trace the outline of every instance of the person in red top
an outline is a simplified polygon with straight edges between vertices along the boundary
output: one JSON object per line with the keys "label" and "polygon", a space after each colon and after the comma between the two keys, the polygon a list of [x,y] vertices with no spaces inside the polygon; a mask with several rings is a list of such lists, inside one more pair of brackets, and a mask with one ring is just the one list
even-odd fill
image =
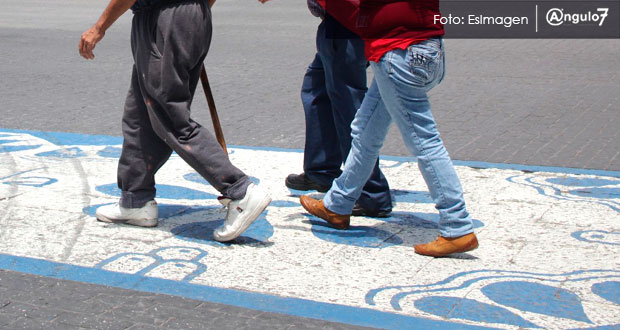
{"label": "person in red top", "polygon": [[440,17],[439,0],[317,0],[321,5],[325,7],[326,11],[349,29],[360,36],[365,42],[365,52],[368,60],[376,62],[388,51],[396,49],[405,49],[413,43],[417,43],[431,38],[444,36],[444,27],[436,17]]}
{"label": "person in red top", "polygon": [[[313,190],[325,192],[329,189],[334,179],[340,175],[342,166],[350,150],[351,142],[351,124],[367,90],[367,60],[364,53],[365,43],[359,36],[349,31],[336,20],[326,13],[324,8],[315,0],[307,0],[307,7],[313,15],[322,18],[316,33],[316,54],[304,74],[301,92],[301,99],[305,116],[305,141],[303,163],[303,172],[288,175],[284,181],[287,188],[304,191]],[[352,215],[387,218],[392,210],[392,199],[389,185],[377,162],[369,179],[352,211]],[[263,4],[269,0],[258,0]]]}
{"label": "person in red top", "polygon": [[427,95],[428,91],[444,79],[445,57],[443,39],[443,26],[435,22],[435,17],[440,14],[438,1],[390,0],[318,0],[327,12],[364,39],[366,55],[370,62],[374,75],[372,83],[352,124],[352,145],[341,175],[335,181],[323,200],[317,200],[305,195],[300,197],[301,204],[308,212],[325,220],[336,228],[345,229],[349,227],[351,210],[372,170],[392,120],[396,123],[410,152],[416,157],[419,168],[440,216],[439,223],[440,236],[432,242],[414,246],[415,253],[437,257],[470,251],[478,247],[478,242],[473,230],[473,221],[466,208],[460,181],[438,132]]}

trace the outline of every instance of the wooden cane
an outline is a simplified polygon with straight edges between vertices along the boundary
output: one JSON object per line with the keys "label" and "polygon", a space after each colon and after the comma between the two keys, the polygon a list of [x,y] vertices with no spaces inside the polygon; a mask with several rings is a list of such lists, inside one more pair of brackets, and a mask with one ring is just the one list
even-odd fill
{"label": "wooden cane", "polygon": [[217,113],[213,96],[208,79],[206,71],[204,64],[203,63],[201,71],[200,78],[206,98],[210,113],[213,125],[216,138],[218,142],[222,147],[224,151],[228,154],[226,144],[221,126],[218,115]]}

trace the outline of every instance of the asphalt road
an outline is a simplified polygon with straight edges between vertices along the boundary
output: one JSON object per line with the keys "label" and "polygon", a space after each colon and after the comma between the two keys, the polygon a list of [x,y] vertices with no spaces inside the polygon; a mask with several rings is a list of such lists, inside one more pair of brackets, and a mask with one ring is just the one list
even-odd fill
{"label": "asphalt road", "polygon": [[[447,40],[447,79],[431,93],[436,118],[448,149],[454,159],[612,170],[620,170],[620,56],[620,40]],[[126,14],[110,30],[97,48],[95,61],[85,61],[77,55],[77,44],[81,33],[94,23],[107,1],[81,0],[3,0],[0,5],[0,127],[99,134],[120,135],[120,120],[124,98],[129,84],[132,61],[129,46],[130,13]],[[318,19],[308,14],[304,1],[275,0],[263,5],[254,0],[219,0],[214,9],[214,40],[206,63],[228,144],[302,148],[304,141],[304,125],[299,90],[305,69],[314,56],[314,38]],[[392,129],[382,151],[384,155],[409,155],[397,131]],[[196,119],[207,126],[210,120],[202,92],[197,92],[193,112]]]}

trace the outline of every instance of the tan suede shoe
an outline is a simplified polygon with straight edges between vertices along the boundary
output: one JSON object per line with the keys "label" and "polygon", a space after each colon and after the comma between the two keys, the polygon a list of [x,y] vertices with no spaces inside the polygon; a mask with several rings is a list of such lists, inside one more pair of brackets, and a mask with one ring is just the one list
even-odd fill
{"label": "tan suede shoe", "polygon": [[300,196],[300,203],[309,213],[327,221],[329,223],[334,227],[338,229],[345,229],[349,228],[350,222],[350,215],[343,215],[337,214],[327,209],[324,205],[322,200],[317,200],[311,197],[304,195]]}
{"label": "tan suede shoe", "polygon": [[450,254],[470,251],[476,249],[478,246],[478,242],[474,232],[460,237],[448,238],[440,236],[435,240],[429,243],[417,245],[414,248],[416,253],[423,255],[437,257],[442,257]]}

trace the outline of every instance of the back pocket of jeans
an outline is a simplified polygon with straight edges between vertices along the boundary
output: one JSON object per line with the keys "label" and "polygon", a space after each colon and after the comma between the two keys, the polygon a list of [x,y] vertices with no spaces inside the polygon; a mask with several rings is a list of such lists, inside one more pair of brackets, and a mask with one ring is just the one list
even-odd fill
{"label": "back pocket of jeans", "polygon": [[408,52],[410,73],[413,75],[414,83],[420,86],[426,86],[432,83],[436,78],[439,68],[439,64],[441,60],[442,52],[439,45],[436,45],[428,40],[419,44],[413,45],[408,48]]}

